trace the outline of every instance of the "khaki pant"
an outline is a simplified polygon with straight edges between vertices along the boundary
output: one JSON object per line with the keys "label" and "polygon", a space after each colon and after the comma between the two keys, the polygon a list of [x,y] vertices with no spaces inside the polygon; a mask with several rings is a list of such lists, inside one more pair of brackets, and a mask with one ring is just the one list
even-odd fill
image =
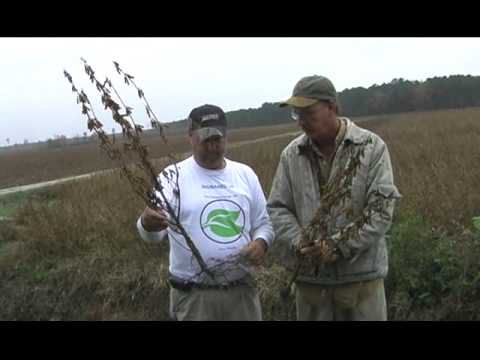
{"label": "khaki pant", "polygon": [[185,321],[261,321],[262,319],[260,300],[257,289],[247,285],[240,285],[227,290],[207,290],[193,289],[187,292],[171,288],[170,293],[170,315],[174,320]]}
{"label": "khaki pant", "polygon": [[387,321],[386,303],[383,278],[375,280],[335,286],[326,286],[303,283],[296,283],[296,300],[297,320],[305,321]]}

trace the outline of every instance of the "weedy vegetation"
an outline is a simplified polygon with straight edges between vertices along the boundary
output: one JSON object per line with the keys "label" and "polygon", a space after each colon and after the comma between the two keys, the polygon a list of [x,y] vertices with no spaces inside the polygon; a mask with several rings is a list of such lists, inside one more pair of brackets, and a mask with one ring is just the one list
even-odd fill
{"label": "weedy vegetation", "polygon": [[[133,192],[129,183],[120,176],[120,169],[90,179],[63,184],[48,190],[46,195],[26,198],[12,214],[12,221],[0,221],[0,320],[168,320],[168,286],[166,280],[168,265],[168,244],[153,245],[142,242],[136,232],[135,222],[146,202]],[[397,186],[403,197],[397,204],[394,222],[387,239],[390,263],[386,286],[389,320],[479,320],[480,242],[480,193],[478,189],[480,150],[478,143],[480,132],[479,109],[466,109],[411,113],[353,119],[381,136],[389,146]],[[291,274],[277,260],[277,248],[275,244],[268,253],[265,265],[256,273],[265,320],[293,320],[295,316],[293,299],[282,300],[278,293],[288,285]],[[294,136],[292,134],[232,147],[227,151],[229,158],[247,163],[255,169],[267,196],[281,151]],[[246,139],[254,136],[257,129],[244,129]],[[291,132],[294,127],[282,127],[280,132]],[[184,147],[178,151],[172,143],[174,153],[184,152]]]}

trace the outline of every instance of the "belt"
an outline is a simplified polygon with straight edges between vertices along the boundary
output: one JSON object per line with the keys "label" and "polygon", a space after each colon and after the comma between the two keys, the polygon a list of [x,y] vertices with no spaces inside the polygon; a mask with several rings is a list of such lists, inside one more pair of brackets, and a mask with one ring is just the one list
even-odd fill
{"label": "belt", "polygon": [[240,285],[246,285],[248,284],[247,280],[243,278],[235,281],[224,283],[214,284],[210,284],[198,283],[184,280],[170,276],[169,277],[168,282],[172,288],[183,291],[191,291],[192,289],[211,290],[227,290],[236,287]]}

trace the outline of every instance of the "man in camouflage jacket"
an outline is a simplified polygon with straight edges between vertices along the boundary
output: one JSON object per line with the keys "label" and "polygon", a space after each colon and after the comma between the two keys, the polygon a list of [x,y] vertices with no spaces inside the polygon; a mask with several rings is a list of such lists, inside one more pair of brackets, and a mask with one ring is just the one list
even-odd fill
{"label": "man in camouflage jacket", "polygon": [[[277,244],[283,244],[290,260],[306,261],[317,260],[324,264],[319,271],[301,271],[296,278],[295,284],[297,320],[387,320],[384,282],[388,269],[388,258],[385,235],[391,224],[395,200],[401,196],[394,184],[391,162],[387,146],[379,136],[354,124],[351,120],[338,116],[337,93],[331,81],[324,77],[315,75],[302,78],[295,86],[292,97],[279,106],[292,106],[292,117],[298,122],[304,133],[295,139],[283,150],[273,182],[267,206],[275,230]],[[342,168],[355,146],[363,146],[363,156],[351,183],[350,195],[343,206],[350,209],[350,214],[331,219],[330,229],[341,229],[362,215],[370,204],[381,199],[382,210],[375,213],[347,241],[335,243],[329,239],[318,239],[312,243],[302,241],[302,228],[306,228],[321,204],[321,192]]]}

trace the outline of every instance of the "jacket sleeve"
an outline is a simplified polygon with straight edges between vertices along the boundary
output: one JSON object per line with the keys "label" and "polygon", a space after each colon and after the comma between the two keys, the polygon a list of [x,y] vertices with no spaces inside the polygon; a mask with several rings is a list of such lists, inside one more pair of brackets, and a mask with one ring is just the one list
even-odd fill
{"label": "jacket sleeve", "polygon": [[374,149],[368,169],[364,215],[368,210],[369,205],[376,201],[377,197],[381,197],[381,211],[373,211],[368,222],[360,228],[356,237],[349,239],[343,243],[339,243],[338,246],[344,258],[349,259],[352,264],[366,249],[375,246],[381,238],[383,238],[390,227],[392,222],[395,201],[401,197],[393,181],[393,175],[390,157],[388,149],[385,143],[378,137],[374,143]]}
{"label": "jacket sleeve", "polygon": [[290,247],[292,243],[301,233],[301,228],[297,219],[293,195],[291,177],[289,169],[287,156],[285,151],[283,151],[274,177],[269,197],[267,204],[267,208],[270,215],[277,241]]}

